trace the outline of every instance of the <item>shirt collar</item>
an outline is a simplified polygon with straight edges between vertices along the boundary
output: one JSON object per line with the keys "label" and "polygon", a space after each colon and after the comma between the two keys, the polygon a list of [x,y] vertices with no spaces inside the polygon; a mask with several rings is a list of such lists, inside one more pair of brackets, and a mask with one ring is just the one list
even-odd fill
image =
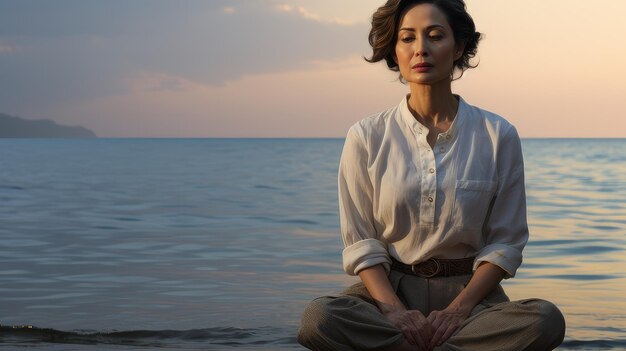
{"label": "shirt collar", "polygon": [[[461,125],[465,122],[468,111],[468,106],[465,100],[460,95],[452,94],[456,97],[458,97],[459,104],[458,105],[457,113],[448,131],[443,133],[442,136],[450,140],[456,137],[461,129]],[[421,132],[425,133],[429,129],[417,121],[417,120],[410,111],[408,107],[408,94],[400,101],[399,110],[402,118],[410,129],[417,135]]]}

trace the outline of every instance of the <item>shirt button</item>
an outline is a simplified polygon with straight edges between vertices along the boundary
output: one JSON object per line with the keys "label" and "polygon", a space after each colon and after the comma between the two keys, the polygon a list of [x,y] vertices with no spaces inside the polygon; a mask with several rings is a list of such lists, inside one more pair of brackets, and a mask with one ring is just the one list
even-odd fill
{"label": "shirt button", "polygon": [[433,168],[432,168],[430,168],[429,171],[431,174],[436,172],[435,171]]}
{"label": "shirt button", "polygon": [[440,147],[439,150],[440,152],[444,152],[445,150],[445,148],[444,147]]}
{"label": "shirt button", "polygon": [[428,197],[428,201],[431,202],[435,201],[434,200],[432,197]]}
{"label": "shirt button", "polygon": [[452,136],[450,135],[446,135],[446,139],[449,140],[450,140]]}

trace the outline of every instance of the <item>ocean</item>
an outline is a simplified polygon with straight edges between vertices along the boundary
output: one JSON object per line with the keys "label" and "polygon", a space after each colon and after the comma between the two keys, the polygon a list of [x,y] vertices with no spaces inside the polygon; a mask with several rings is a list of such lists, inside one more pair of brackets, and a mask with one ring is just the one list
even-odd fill
{"label": "ocean", "polygon": [[[294,339],[301,313],[310,299],[337,292],[358,280],[342,272],[336,185],[337,168],[343,139],[0,139],[0,348],[60,350],[233,350],[302,350]],[[510,298],[541,297],[559,305],[567,321],[566,340],[558,350],[626,350],[626,139],[525,139],[523,144],[531,237],[524,253],[524,262],[516,277],[502,283]]]}

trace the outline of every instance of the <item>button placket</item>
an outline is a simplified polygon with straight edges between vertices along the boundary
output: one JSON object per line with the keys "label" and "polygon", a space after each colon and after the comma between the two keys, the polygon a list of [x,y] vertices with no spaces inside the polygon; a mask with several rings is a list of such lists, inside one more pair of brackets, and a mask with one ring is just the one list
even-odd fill
{"label": "button placket", "polygon": [[430,223],[434,224],[435,206],[434,207],[436,187],[436,156],[433,148],[430,147],[427,140],[428,130],[417,122],[413,123],[413,131],[416,137],[418,147],[419,161],[416,163],[421,180],[421,197],[419,198],[420,216],[420,222],[425,223]]}
{"label": "button placket", "polygon": [[[433,184],[434,188],[430,191],[428,196],[427,198],[428,204],[431,208],[434,204],[434,195],[436,192],[436,186],[437,184],[435,175],[436,171],[434,167],[432,167],[428,169],[428,173],[431,179],[429,180],[434,183]],[[435,164],[436,162],[436,155],[435,157]]]}
{"label": "button placket", "polygon": [[420,220],[424,223],[434,223],[435,208],[436,178],[436,156],[429,147],[422,149],[422,165],[421,169],[422,177],[422,194],[420,207]]}

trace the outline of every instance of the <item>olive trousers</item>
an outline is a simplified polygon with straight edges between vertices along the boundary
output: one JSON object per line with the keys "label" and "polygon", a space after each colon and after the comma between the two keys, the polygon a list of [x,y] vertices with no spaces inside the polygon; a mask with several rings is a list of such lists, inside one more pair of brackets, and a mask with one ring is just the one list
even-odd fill
{"label": "olive trousers", "polygon": [[[529,299],[510,302],[500,285],[473,309],[470,316],[450,338],[435,350],[446,351],[467,351],[471,350],[490,351],[538,351],[553,350],[563,341],[565,330],[565,320],[558,308],[550,302],[538,299]],[[325,296],[314,299],[305,309],[297,338],[300,344],[312,350],[328,351],[333,350],[389,350],[403,343],[404,337],[401,331],[393,325],[382,315],[368,291],[362,283],[357,283],[337,296]],[[470,275],[447,277],[439,277],[427,279],[405,274],[392,270],[389,277],[393,289],[408,309],[419,310],[426,316],[433,310],[443,310],[456,297],[469,281]]]}

